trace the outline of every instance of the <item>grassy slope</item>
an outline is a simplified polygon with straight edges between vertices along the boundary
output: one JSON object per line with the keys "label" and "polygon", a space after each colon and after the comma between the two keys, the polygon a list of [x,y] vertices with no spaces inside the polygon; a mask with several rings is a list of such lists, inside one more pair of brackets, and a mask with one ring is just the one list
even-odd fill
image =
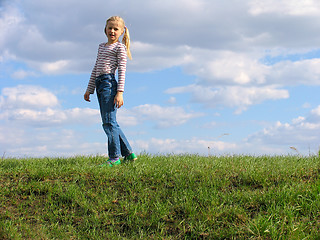
{"label": "grassy slope", "polygon": [[154,156],[142,155],[138,161],[113,168],[100,168],[96,166],[104,160],[100,157],[85,157],[44,159],[5,159],[0,162],[0,239],[251,239],[320,239],[320,161],[318,157],[271,156],[259,157],[246,156],[202,157],[191,155]]}

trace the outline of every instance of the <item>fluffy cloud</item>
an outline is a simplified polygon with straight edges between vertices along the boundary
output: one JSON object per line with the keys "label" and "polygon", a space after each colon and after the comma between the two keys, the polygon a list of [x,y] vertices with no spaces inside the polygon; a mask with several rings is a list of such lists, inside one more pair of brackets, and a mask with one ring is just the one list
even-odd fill
{"label": "fluffy cloud", "polygon": [[[128,121],[127,125],[133,125],[133,123],[141,123],[141,124],[145,121],[150,121],[155,122],[155,128],[168,128],[176,126],[181,125],[194,118],[202,116],[203,114],[194,112],[188,113],[181,107],[163,107],[159,105],[151,104],[145,104],[143,105],[137,106],[129,110],[125,110],[126,117],[124,117],[124,113],[122,116],[122,110],[119,111],[119,122],[127,123]],[[127,118],[128,120],[123,119]]]}
{"label": "fluffy cloud", "polygon": [[11,77],[14,79],[24,79],[29,76],[33,76],[31,77],[38,75],[35,72],[31,71],[26,71],[21,69],[19,70],[18,70],[11,74]]}
{"label": "fluffy cloud", "polygon": [[[73,154],[92,154],[106,152],[105,142],[98,143],[83,139],[83,131],[88,131],[92,127],[89,125],[100,123],[99,109],[80,108],[62,109],[56,96],[49,90],[38,86],[22,85],[14,87],[3,88],[0,97],[0,151],[5,157],[46,156],[69,156]],[[74,129],[76,123],[85,127],[77,131]]]}
{"label": "fluffy cloud", "polygon": [[202,49],[198,48],[189,48],[188,55],[188,60],[184,66],[185,71],[191,75],[197,76],[200,84],[217,85],[237,85],[260,84],[265,84],[266,81],[265,77],[269,70],[269,67],[259,62],[260,54],[247,52],[248,53],[243,53],[231,51]]}
{"label": "fluffy cloud", "polygon": [[[0,151],[6,152],[9,156],[18,156],[22,152],[27,156],[61,155],[98,153],[106,152],[105,143],[101,143],[91,142],[85,139],[81,135],[86,128],[91,129],[90,125],[100,126],[100,114],[98,109],[80,108],[62,109],[56,96],[49,90],[38,86],[21,85],[14,87],[3,88],[0,97],[0,121],[2,125],[0,128]],[[201,116],[199,113],[187,113],[182,107],[162,107],[158,105],[154,105],[146,104],[129,109],[121,108],[118,115],[118,120],[121,125],[125,127],[142,124],[146,121],[154,121],[157,128],[167,128],[183,124],[193,118]],[[77,125],[85,127],[79,133],[73,129]]]}
{"label": "fluffy cloud", "polygon": [[319,70],[320,59],[308,59],[294,62],[290,61],[286,61],[275,64],[271,67],[266,77],[268,81],[266,81],[270,84],[293,85],[301,85],[299,84],[308,85],[320,85],[320,68]]}
{"label": "fluffy cloud", "polygon": [[[83,108],[61,109],[58,99],[53,93],[46,89],[38,86],[20,85],[16,87],[6,88],[2,89],[2,93],[0,96],[0,109],[2,110],[0,114],[0,120],[14,121],[29,125],[38,126],[47,126],[69,124],[94,124],[100,121],[100,114],[98,109]],[[130,109],[120,108],[118,119],[121,124],[125,126],[134,126],[143,122],[144,121],[152,121],[156,122],[156,127],[162,128],[166,128],[183,124],[189,120],[203,115],[199,113],[188,113],[181,107],[163,107],[158,105],[144,104]]]}
{"label": "fluffy cloud", "polygon": [[84,109],[76,108],[66,110],[47,108],[44,110],[22,109],[18,109],[9,111],[4,111],[0,116],[0,120],[3,119],[21,123],[20,124],[35,126],[38,127],[45,127],[61,125],[72,124],[91,124],[99,122],[99,111],[95,109],[91,109],[87,108]]}
{"label": "fluffy cloud", "polygon": [[263,129],[263,130],[249,136],[246,140],[248,143],[260,145],[271,146],[277,146],[281,148],[288,148],[292,146],[302,151],[306,152],[310,150],[310,147],[314,151],[319,151],[320,135],[320,105],[318,107],[310,111],[307,117],[303,117],[301,116],[293,120],[289,123],[282,123],[279,121],[272,126]]}
{"label": "fluffy cloud", "polygon": [[0,19],[0,27],[1,31],[0,42],[0,49],[3,50],[4,46],[11,37],[14,31],[15,27],[19,25],[23,20],[23,17],[17,8],[10,6],[6,4],[3,6],[0,2],[0,14],[1,12]]}
{"label": "fluffy cloud", "polygon": [[0,126],[0,152],[5,157],[32,157],[57,156],[57,157],[78,155],[91,154],[100,154],[106,152],[106,145],[103,141],[99,143],[96,142],[84,141],[83,136],[81,132],[68,129],[50,128],[52,129],[37,128],[29,129],[23,128],[18,128],[14,125],[10,127],[8,125],[5,127]]}
{"label": "fluffy cloud", "polygon": [[[144,140],[139,140],[134,142],[134,146],[140,151],[144,151],[149,153],[174,154],[184,154],[188,153],[192,154],[196,153],[204,155],[211,154],[215,155],[216,154],[222,154],[239,151],[237,144],[218,141],[203,140],[195,138],[188,140],[164,139],[152,138],[146,141]],[[208,152],[208,147],[210,149]]]}
{"label": "fluffy cloud", "polygon": [[156,122],[157,124],[156,126],[160,128],[165,128],[184,124],[184,123],[193,118],[201,116],[203,114],[197,113],[186,113],[184,109],[181,107],[163,107],[156,105],[149,104],[145,104],[134,108],[133,111],[143,118],[148,119],[150,119]]}
{"label": "fluffy cloud", "polygon": [[53,93],[46,89],[39,86],[20,85],[16,87],[3,88],[0,97],[0,107],[1,111],[0,116],[0,120],[11,122],[19,122],[20,124],[41,127],[57,125],[80,123],[85,124],[96,123],[99,119],[99,111],[95,109],[84,108],[84,109],[79,108],[67,109],[61,109],[58,99]]}
{"label": "fluffy cloud", "polygon": [[159,70],[176,66],[181,66],[190,61],[190,56],[189,52],[191,48],[185,45],[169,48],[166,46],[147,43],[139,42],[132,42],[132,54],[134,58],[133,61],[128,61],[128,69],[130,70],[142,72],[148,71]]}
{"label": "fluffy cloud", "polygon": [[0,108],[3,109],[32,108],[30,109],[37,108],[54,107],[58,105],[58,100],[56,96],[46,89],[39,86],[19,85],[20,86],[9,88],[3,88],[1,93],[0,100]]}
{"label": "fluffy cloud", "polygon": [[264,1],[254,0],[250,2],[250,7],[249,12],[254,15],[258,15],[268,13],[273,13],[289,15],[297,16],[312,15],[319,15],[320,13],[320,3],[316,0],[284,0],[280,1],[274,0],[266,0]]}
{"label": "fluffy cloud", "polygon": [[[45,1],[35,0],[18,3],[14,0],[4,4],[0,21],[2,32],[0,39],[0,44],[2,52],[6,51],[17,60],[26,62],[35,69],[50,74],[54,73],[77,72],[89,71],[93,65],[98,43],[104,40],[103,29],[105,18],[116,13],[124,17],[131,32],[134,57],[131,68],[138,71],[159,69],[184,64],[188,59],[188,52],[192,49],[201,49],[203,55],[197,58],[198,65],[206,65],[216,68],[227,61],[227,65],[222,65],[227,73],[235,67],[238,72],[237,77],[233,77],[241,82],[247,79],[246,73],[237,70],[243,64],[249,63],[246,69],[252,69],[256,64],[257,58],[249,58],[244,55],[240,57],[241,53],[253,53],[262,48],[272,49],[281,47],[287,49],[294,45],[303,48],[310,48],[318,46],[320,33],[308,23],[312,20],[317,21],[320,14],[311,14],[310,20],[310,12],[319,12],[320,6],[316,1],[291,2],[286,0],[278,1],[249,1],[245,3],[234,0],[226,2],[207,0],[195,1],[151,1],[139,0],[134,2],[121,0],[118,4],[107,2],[102,5],[99,0],[80,3],[74,0],[62,1],[51,0]],[[225,57],[221,62],[211,61],[207,62],[206,51],[213,51],[213,55]],[[299,11],[303,13],[281,17],[277,12],[287,9],[290,14]],[[267,18],[261,13],[269,13]],[[145,7],[141,13],[141,5]],[[291,26],[295,26],[294,30],[290,30]],[[147,24],[146,19],[153,24]],[[229,57],[226,53],[226,48],[229,52]],[[175,11],[179,7],[179,14]],[[233,16],[228,18],[224,16]]]}
{"label": "fluffy cloud", "polygon": [[235,114],[236,113],[238,114],[245,110],[251,105],[258,104],[264,101],[269,100],[284,99],[289,97],[289,94],[287,90],[278,89],[274,86],[266,87],[247,87],[229,86],[221,88],[205,87],[200,86],[202,85],[189,85],[191,86],[171,88],[165,92],[169,94],[174,94],[190,92],[192,95],[193,101],[204,104],[206,106],[212,108],[219,106],[226,106],[236,108]]}

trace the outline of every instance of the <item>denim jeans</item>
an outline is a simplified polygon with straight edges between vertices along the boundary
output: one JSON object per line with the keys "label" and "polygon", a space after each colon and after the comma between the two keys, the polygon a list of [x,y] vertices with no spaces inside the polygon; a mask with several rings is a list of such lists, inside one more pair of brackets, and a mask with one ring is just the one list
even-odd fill
{"label": "denim jeans", "polygon": [[116,158],[121,156],[127,156],[132,153],[132,149],[129,143],[117,122],[116,119],[117,108],[114,103],[114,99],[117,92],[117,82],[115,78],[114,74],[103,74],[96,78],[95,82],[96,86],[97,97],[99,102],[100,110],[102,121],[102,125],[105,132],[108,138],[108,152],[109,158]]}

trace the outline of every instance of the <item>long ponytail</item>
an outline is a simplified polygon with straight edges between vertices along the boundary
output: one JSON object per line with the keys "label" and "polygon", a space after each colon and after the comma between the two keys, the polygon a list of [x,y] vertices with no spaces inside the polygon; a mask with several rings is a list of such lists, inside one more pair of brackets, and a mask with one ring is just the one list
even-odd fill
{"label": "long ponytail", "polygon": [[132,56],[130,50],[130,36],[128,28],[125,25],[124,27],[124,35],[122,41],[122,43],[126,46],[127,54],[128,58],[131,60],[132,60]]}

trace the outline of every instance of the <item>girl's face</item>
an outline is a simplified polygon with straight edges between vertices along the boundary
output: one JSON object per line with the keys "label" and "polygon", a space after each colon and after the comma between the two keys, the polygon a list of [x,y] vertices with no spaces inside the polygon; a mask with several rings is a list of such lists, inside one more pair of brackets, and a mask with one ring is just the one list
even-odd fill
{"label": "girl's face", "polygon": [[124,26],[118,21],[109,21],[106,27],[106,34],[108,38],[108,44],[112,44],[117,42],[119,38],[123,33],[124,30]]}

